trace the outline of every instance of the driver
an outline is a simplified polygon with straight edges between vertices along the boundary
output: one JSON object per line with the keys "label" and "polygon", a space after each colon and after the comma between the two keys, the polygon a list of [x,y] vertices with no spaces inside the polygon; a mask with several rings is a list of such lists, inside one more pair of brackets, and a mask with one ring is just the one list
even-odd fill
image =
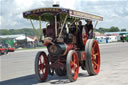
{"label": "driver", "polygon": [[81,35],[82,33],[83,26],[81,21],[79,21],[79,25],[78,25],[80,33]]}
{"label": "driver", "polygon": [[78,32],[77,40],[78,44],[77,42],[78,49],[79,47],[81,51],[82,49],[83,51],[84,47],[82,40],[82,34],[83,26],[81,21],[79,21],[78,29],[79,27]]}
{"label": "driver", "polygon": [[87,24],[85,25],[87,29],[88,35],[88,39],[92,39],[93,35],[93,28],[92,21],[90,20],[86,20]]}
{"label": "driver", "polygon": [[46,32],[48,37],[50,37],[54,38],[55,36],[55,25],[54,21],[50,21],[50,25],[47,26],[47,31]]}

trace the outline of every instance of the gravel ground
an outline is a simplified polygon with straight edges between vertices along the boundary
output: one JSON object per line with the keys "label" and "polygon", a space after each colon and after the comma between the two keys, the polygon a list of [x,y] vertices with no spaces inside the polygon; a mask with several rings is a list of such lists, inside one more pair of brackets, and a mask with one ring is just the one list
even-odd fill
{"label": "gravel ground", "polygon": [[[55,75],[53,76],[49,76],[46,82],[42,83],[39,83],[36,78],[34,74],[34,61],[36,53],[42,49],[34,50],[16,51],[16,52],[5,55],[0,56],[0,85],[64,85],[62,84],[71,85],[128,85],[128,47],[128,43],[112,43],[110,44],[104,44],[100,45],[101,57],[101,67],[100,72],[98,75],[94,76],[88,76],[87,71],[81,70],[81,68],[80,68],[78,80],[74,82],[69,82],[69,81],[66,76],[64,77],[59,77]],[[46,50],[45,48],[44,50]]]}

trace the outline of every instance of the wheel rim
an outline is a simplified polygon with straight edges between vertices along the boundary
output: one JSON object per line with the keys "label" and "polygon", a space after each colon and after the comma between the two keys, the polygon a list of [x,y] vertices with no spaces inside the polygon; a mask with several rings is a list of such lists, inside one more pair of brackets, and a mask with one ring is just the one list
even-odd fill
{"label": "wheel rim", "polygon": [[92,47],[92,53],[91,57],[92,61],[92,67],[95,73],[97,74],[99,72],[100,66],[100,53],[98,44],[95,40]]}
{"label": "wheel rim", "polygon": [[41,79],[44,80],[47,78],[48,72],[48,60],[45,54],[43,53],[42,53],[39,58],[38,69],[39,74]]}
{"label": "wheel rim", "polygon": [[78,66],[79,62],[78,64],[78,58],[76,53],[73,53],[72,57],[71,55],[70,68],[71,68],[70,71],[74,80],[76,80],[78,76],[79,68],[79,64]]}

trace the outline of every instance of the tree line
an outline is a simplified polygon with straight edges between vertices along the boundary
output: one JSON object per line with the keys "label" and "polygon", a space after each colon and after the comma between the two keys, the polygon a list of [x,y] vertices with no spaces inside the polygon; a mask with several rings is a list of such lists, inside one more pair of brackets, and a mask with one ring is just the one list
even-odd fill
{"label": "tree line", "polygon": [[[28,36],[33,36],[37,34],[38,34],[39,37],[40,33],[40,29],[37,29],[36,32],[31,28],[24,28],[20,29],[0,29],[0,35],[11,35],[20,34],[24,34]],[[113,27],[107,28],[99,27],[101,28],[94,30],[101,33],[110,32],[116,32],[123,31],[127,31],[125,28],[120,30],[118,27],[111,26]]]}
{"label": "tree line", "polygon": [[[15,34],[24,34],[29,36],[33,36],[37,34],[39,35],[40,32],[40,29],[37,29],[36,32],[32,28],[22,28],[22,29],[0,29],[0,35],[15,35]],[[36,33],[37,32],[37,33]]]}
{"label": "tree line", "polygon": [[128,30],[124,29],[126,28],[120,29],[117,27],[111,26],[113,27],[107,28],[100,27],[99,29],[96,29],[96,31],[101,33],[110,32],[124,32]]}

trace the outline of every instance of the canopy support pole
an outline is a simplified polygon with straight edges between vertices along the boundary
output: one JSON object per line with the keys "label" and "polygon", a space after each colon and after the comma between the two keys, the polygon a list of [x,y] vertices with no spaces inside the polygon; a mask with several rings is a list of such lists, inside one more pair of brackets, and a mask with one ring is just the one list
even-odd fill
{"label": "canopy support pole", "polygon": [[37,39],[38,41],[38,37],[37,32],[31,19],[30,20],[30,21],[34,30],[35,35],[36,33]]}
{"label": "canopy support pole", "polygon": [[98,20],[97,20],[94,27],[93,32],[93,38],[95,38],[95,36],[94,32],[96,29],[97,23],[98,25]]}
{"label": "canopy support pole", "polygon": [[57,17],[55,15],[55,32],[57,38]]}
{"label": "canopy support pole", "polygon": [[74,21],[73,19],[73,21],[70,25],[69,27],[70,29],[71,25],[77,20],[76,17]]}
{"label": "canopy support pole", "polygon": [[68,16],[67,14],[62,25],[61,30],[59,35],[59,39],[61,37],[64,26],[64,24],[65,24],[68,17]]}
{"label": "canopy support pole", "polygon": [[94,28],[95,30],[98,23],[98,20],[97,20],[95,25]]}
{"label": "canopy support pole", "polygon": [[40,39],[42,39],[43,34],[41,28],[41,16],[39,16],[39,20],[40,26]]}

